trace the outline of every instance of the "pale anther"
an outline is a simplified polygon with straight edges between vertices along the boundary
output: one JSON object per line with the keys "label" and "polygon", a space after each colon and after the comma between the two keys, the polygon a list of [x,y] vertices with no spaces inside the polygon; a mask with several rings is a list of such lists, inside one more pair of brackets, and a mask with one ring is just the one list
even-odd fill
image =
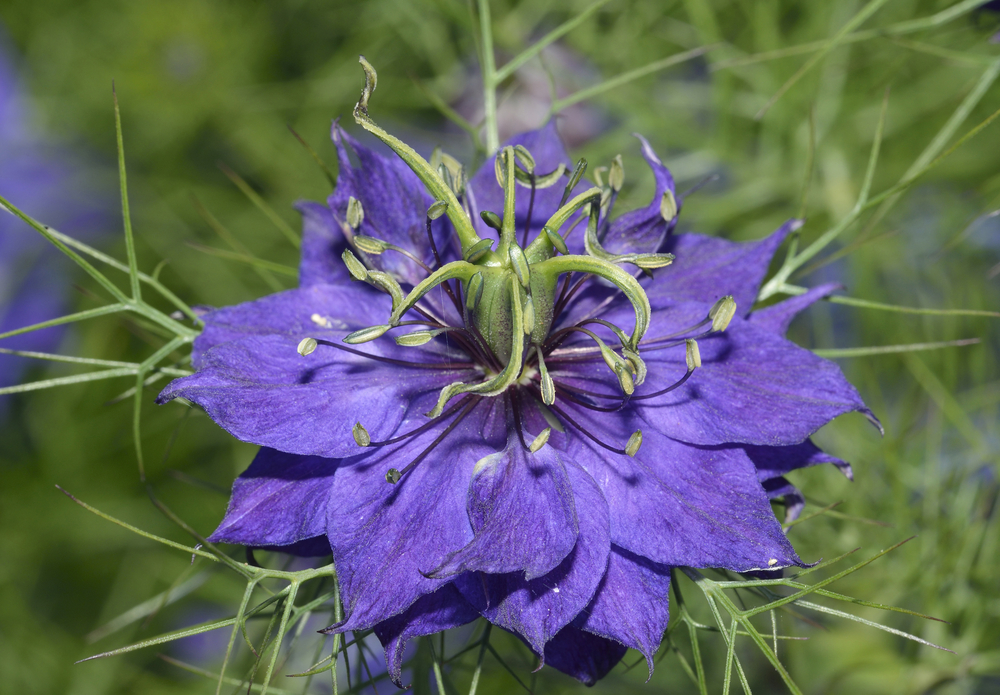
{"label": "pale anther", "polygon": [[664,193],[661,200],[660,211],[662,218],[669,223],[677,216],[678,209],[676,199],[671,191],[668,188]]}
{"label": "pale anther", "polygon": [[390,468],[387,472],[385,477],[386,481],[392,484],[396,484],[400,479],[402,475],[400,471],[394,468]]}
{"label": "pale anther", "polygon": [[316,350],[318,345],[317,341],[311,337],[306,337],[300,341],[297,347],[297,352],[302,356],[307,356]]}
{"label": "pale anther", "polygon": [[352,432],[355,442],[362,447],[368,447],[371,441],[369,433],[359,421],[352,427]]}
{"label": "pale anther", "polygon": [[697,342],[693,339],[687,339],[685,342],[686,349],[685,356],[687,368],[690,372],[691,371],[702,366],[700,351]]}
{"label": "pale anther", "polygon": [[641,430],[636,430],[631,436],[626,444],[625,451],[628,456],[633,458],[641,446],[643,437]]}
{"label": "pale anther", "polygon": [[357,281],[365,281],[368,276],[368,270],[354,254],[348,249],[342,253],[342,258],[352,278]]}
{"label": "pale anther", "polygon": [[735,300],[731,295],[727,295],[716,302],[709,312],[709,318],[712,319],[712,331],[723,331],[727,328],[735,314],[737,306]]}
{"label": "pale anther", "polygon": [[356,230],[360,227],[364,219],[364,210],[360,201],[359,201],[352,196],[348,198],[347,213],[347,221],[351,228]]}
{"label": "pale anther", "polygon": [[608,173],[608,181],[609,185],[614,192],[619,192],[623,186],[624,182],[624,169],[621,155],[619,153],[613,160]]}
{"label": "pale anther", "polygon": [[536,437],[529,446],[529,451],[533,453],[536,452],[540,449],[547,443],[551,433],[551,428],[547,427]]}
{"label": "pale anther", "polygon": [[376,339],[380,337],[392,327],[388,325],[379,325],[362,329],[351,333],[343,338],[343,342],[350,344],[358,344],[368,342]]}

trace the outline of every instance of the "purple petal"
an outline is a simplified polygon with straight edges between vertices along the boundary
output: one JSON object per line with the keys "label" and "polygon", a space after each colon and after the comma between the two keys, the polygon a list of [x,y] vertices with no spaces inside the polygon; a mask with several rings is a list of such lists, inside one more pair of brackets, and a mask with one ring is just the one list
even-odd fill
{"label": "purple petal", "polygon": [[266,448],[262,448],[248,469],[236,479],[227,511],[224,518],[209,540],[257,547],[268,546],[288,546],[326,533],[326,507],[338,461],[314,456],[303,457]]}
{"label": "purple petal", "polygon": [[447,584],[436,591],[420,598],[405,611],[375,625],[374,632],[384,647],[386,662],[391,680],[399,688],[407,687],[402,684],[402,662],[406,645],[409,640],[467,624],[479,617],[478,613],[462,596],[453,584]]}
{"label": "purple petal", "polygon": [[[387,446],[369,455],[343,461],[337,471],[328,507],[328,530],[347,618],[331,631],[366,629],[404,611],[422,596],[434,592],[451,580],[425,576],[450,553],[468,544],[474,536],[466,512],[469,485],[476,462],[504,445],[506,432],[501,411],[498,419],[494,399],[486,399],[436,448],[393,486],[384,479],[389,467],[402,469],[419,455],[440,433],[436,430],[413,437],[398,446]],[[401,429],[406,432],[427,421],[418,413],[404,421]],[[430,407],[425,401],[423,411]]]}
{"label": "purple petal", "polygon": [[733,242],[718,238],[694,234],[673,235],[668,238],[662,250],[675,254],[676,258],[671,265],[657,272],[655,281],[644,283],[650,302],[693,300],[711,304],[725,295],[732,295],[736,301],[738,314],[745,317],[751,310],[774,253],[789,234],[801,226],[801,221],[792,219],[788,221],[768,237],[755,242]]}
{"label": "purple petal", "polygon": [[468,497],[468,514],[475,536],[470,544],[448,557],[443,564],[431,572],[431,576],[448,576],[470,571],[498,574],[523,571],[527,580],[535,579],[554,569],[574,548],[579,530],[570,480],[557,452],[547,445],[534,454],[526,451],[516,436],[510,436],[506,450],[489,455],[476,464]]}
{"label": "purple petal", "polygon": [[803,294],[791,297],[779,303],[752,313],[748,318],[751,323],[760,328],[771,331],[779,335],[784,336],[796,315],[816,302],[843,288],[839,283],[828,283],[810,289]]}
{"label": "purple petal", "polygon": [[294,206],[302,215],[303,229],[299,278],[300,288],[320,284],[334,284],[347,282],[349,277],[341,256],[348,245],[329,207],[323,204],[309,201],[300,201]]}
{"label": "purple petal", "polygon": [[[349,198],[353,197],[363,204],[364,219],[357,233],[378,238],[407,250],[429,266],[435,261],[426,233],[426,211],[434,201],[416,176],[397,155],[384,156],[360,144],[335,123],[332,130],[332,137],[337,148],[340,170],[336,189],[328,201],[337,224],[345,223]],[[400,279],[415,285],[426,276],[426,272],[399,252],[389,252],[367,257],[372,267],[391,273]],[[438,230],[439,248],[446,245],[443,220],[434,224]],[[355,153],[360,166],[353,166],[348,148]]]}
{"label": "purple petal", "polygon": [[[290,453],[338,458],[358,454],[350,428],[360,420],[375,441],[391,437],[414,398],[437,391],[450,382],[476,377],[465,370],[415,368],[385,363],[322,345],[308,357],[299,355],[296,348],[302,337],[311,336],[338,344],[348,331],[365,326],[382,307],[366,306],[349,287],[316,286],[282,293],[207,315],[207,328],[199,340],[217,345],[199,355],[196,374],[173,381],[158,397],[159,404],[180,396],[199,404],[217,423],[237,438]],[[387,339],[361,345],[365,354],[421,362],[441,361],[441,357],[428,350],[400,348]],[[323,328],[310,318],[314,313],[331,328]],[[436,341],[427,345],[435,350],[443,347]]]}
{"label": "purple petal", "polygon": [[832,464],[850,480],[853,480],[853,472],[849,463],[825,453],[816,446],[812,441],[808,439],[800,444],[783,447],[749,446],[744,447],[747,454],[756,466],[758,478],[762,482],[769,479],[779,477],[791,471],[798,469],[826,463]]}
{"label": "purple petal", "polygon": [[657,564],[612,544],[608,570],[592,602],[574,623],[586,631],[610,639],[639,651],[646,657],[649,674],[654,670],[653,658],[658,649],[669,621],[670,567]]}
{"label": "purple petal", "polygon": [[610,252],[619,254],[634,253],[650,253],[659,251],[668,234],[676,224],[676,215],[668,224],[661,215],[661,201],[665,191],[676,192],[674,181],[670,172],[662,163],[645,138],[636,134],[641,143],[643,156],[653,172],[656,184],[653,197],[649,206],[627,212],[611,222],[607,233],[601,242],[604,248]]}
{"label": "purple petal", "polygon": [[[552,120],[540,129],[520,134],[513,137],[501,147],[521,145],[528,149],[535,160],[537,174],[547,174],[553,171],[562,163],[571,168],[573,165],[556,128],[556,121]],[[496,232],[485,225],[479,217],[480,211],[492,211],[502,216],[504,205],[503,192],[495,178],[495,155],[489,158],[469,182],[471,217],[479,235],[485,238],[496,237]],[[531,221],[531,238],[537,235],[544,223],[558,208],[567,181],[562,181],[548,188],[536,190]],[[530,203],[530,189],[517,184],[515,201],[516,223],[519,238],[527,222]]]}
{"label": "purple petal", "polygon": [[805,499],[801,492],[785,478],[779,477],[763,481],[763,487],[769,499],[783,498],[786,509],[784,523],[788,524],[796,520],[800,515],[805,505]]}
{"label": "purple petal", "polygon": [[545,576],[529,581],[525,581],[523,573],[493,574],[473,573],[456,578],[456,584],[466,598],[491,622],[517,634],[539,655],[543,655],[545,645],[589,604],[606,570],[610,548],[608,507],[596,483],[582,469],[571,463],[566,463],[566,469],[573,487],[580,530],[576,546],[571,554],[554,570]]}
{"label": "purple petal", "polygon": [[[570,455],[589,472],[602,488],[611,512],[611,540],[616,545],[661,565],[723,568],[741,572],[773,566],[801,565],[800,561],[774,517],[769,501],[758,481],[754,465],[741,448],[704,448],[687,445],[646,429],[643,443],[635,458],[614,454],[579,436],[571,439]],[[572,416],[584,427],[608,439],[624,441],[629,429],[642,421],[622,415],[613,423],[576,410]]]}
{"label": "purple petal", "polygon": [[330,340],[339,339],[347,332],[371,325],[372,320],[384,312],[387,317],[391,310],[391,303],[388,296],[371,290],[367,285],[347,281],[335,285],[318,284],[265,296],[259,299],[210,311],[202,316],[205,326],[201,334],[195,339],[192,355],[194,365],[200,368],[202,354],[216,345],[245,337],[278,334],[297,340],[309,336]]}
{"label": "purple petal", "polygon": [[[776,446],[798,444],[836,416],[856,410],[871,415],[854,387],[845,378],[838,365],[736,316],[726,331],[698,339],[702,364],[682,387],[656,398],[630,401],[645,425],[671,437],[697,445],[719,445],[735,443]],[[684,344],[672,345],[671,340],[653,341],[693,326],[706,317],[709,306],[691,301],[663,308],[654,305],[651,327],[639,349],[649,371],[644,384],[636,390],[637,397],[659,391],[678,381],[686,372]],[[547,360],[555,378],[581,388],[610,393],[617,387],[599,356],[588,362],[559,362],[557,350]],[[602,316],[618,326],[630,326],[634,320],[631,308],[621,308],[619,303],[614,311],[608,311]]]}
{"label": "purple petal", "polygon": [[567,626],[560,631],[545,645],[544,658],[545,664],[573,677],[589,686],[593,685],[611,671],[625,655],[628,648],[617,642],[603,638],[572,626]]}

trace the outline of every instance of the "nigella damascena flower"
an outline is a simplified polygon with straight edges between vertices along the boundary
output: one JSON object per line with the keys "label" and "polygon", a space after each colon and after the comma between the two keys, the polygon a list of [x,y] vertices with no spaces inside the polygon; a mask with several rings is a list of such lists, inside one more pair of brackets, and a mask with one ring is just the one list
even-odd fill
{"label": "nigella damascena flower", "polygon": [[387,157],[357,143],[335,123],[332,134],[340,156],[340,180],[327,205],[305,202],[300,288],[208,314],[194,350],[195,374],[169,384],[159,400],[183,397],[199,405],[233,436],[265,447],[235,484],[229,509],[212,540],[307,553],[332,551],[347,617],[328,631],[373,629],[385,647],[389,671],[398,685],[405,642],[482,617],[522,638],[545,663],[591,684],[614,666],[631,646],[651,660],[667,625],[670,570],[676,566],[723,568],[741,573],[802,564],[773,515],[768,498],[783,496],[793,509],[799,497],[782,475],[793,469],[825,462],[850,470],[809,442],[812,432],[848,410],[870,413],[837,367],[782,337],[793,315],[835,288],[827,285],[758,312],[749,313],[774,250],[797,225],[794,220],[759,242],[738,244],[692,234],[671,235],[679,205],[672,177],[645,140],[638,141],[657,183],[651,204],[616,217],[611,213],[624,174],[618,161],[608,173],[607,184],[588,188],[567,156],[553,124],[513,139],[470,180],[452,158],[437,154],[433,166],[372,123],[366,108],[375,76],[371,73],[355,119],[390,145],[401,157]]}

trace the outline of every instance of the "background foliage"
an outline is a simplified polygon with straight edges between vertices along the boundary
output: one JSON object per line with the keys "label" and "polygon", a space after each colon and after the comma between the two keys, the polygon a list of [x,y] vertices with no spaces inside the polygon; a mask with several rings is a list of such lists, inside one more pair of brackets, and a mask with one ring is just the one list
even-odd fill
{"label": "background foliage", "polygon": [[[299,226],[291,202],[326,197],[330,184],[285,126],[292,126],[333,167],[330,118],[350,114],[362,82],[356,56],[362,52],[379,69],[379,122],[426,151],[438,143],[471,158],[469,138],[435,109],[417,83],[475,120],[479,81],[472,18],[460,0],[377,0],[354,2],[171,0],[156,3],[48,0],[4,4],[3,21],[24,70],[40,127],[90,149],[95,173],[114,200],[114,127],[110,87],[114,78],[121,104],[139,261],[147,272],[166,260],[159,277],[189,304],[223,305],[244,301],[296,282],[280,268],[238,262],[204,250],[207,245],[294,268],[297,254],[277,225],[235,186],[219,163],[241,176],[293,230]],[[723,0],[675,2],[612,0],[543,55],[562,96],[680,52],[709,45],[706,56],[629,82],[568,110],[563,129],[593,165],[624,154],[628,197],[618,209],[646,200],[653,186],[629,132],[645,133],[686,189],[711,173],[718,176],[684,205],[680,228],[738,239],[758,238],[804,209],[806,244],[851,210],[861,185],[884,94],[889,89],[885,137],[872,191],[881,191],[899,180],[978,83],[987,88],[949,144],[1000,107],[1000,85],[982,79],[997,64],[1000,15],[985,8],[906,34],[871,32],[829,52],[756,121],[754,116],[816,52],[792,49],[834,36],[864,5],[852,0]],[[904,693],[1000,693],[1000,522],[997,511],[1000,392],[996,318],[907,314],[821,303],[793,327],[793,338],[811,348],[840,348],[982,338],[978,346],[841,359],[843,367],[887,427],[883,440],[858,416],[846,416],[819,434],[823,447],[855,464],[853,485],[831,470],[804,470],[792,478],[810,500],[805,515],[842,499],[842,505],[789,531],[804,559],[829,558],[861,545],[865,556],[914,534],[918,538],[836,585],[842,592],[935,615],[949,624],[892,616],[880,619],[956,651],[940,652],[842,620],[781,614],[778,629],[809,641],[780,643],[780,655],[805,692]],[[212,693],[214,684],[157,658],[160,652],[211,670],[225,642],[211,634],[171,646],[73,666],[77,659],[191,623],[231,615],[242,591],[231,573],[212,572],[182,600],[158,605],[117,631],[100,629],[125,611],[195,576],[189,559],[87,514],[53,488],[57,483],[95,506],[159,535],[188,543],[188,537],[153,507],[136,473],[128,402],[113,402],[131,384],[124,379],[11,396],[0,451],[0,690],[22,693]],[[851,227],[800,282],[841,281],[851,296],[906,306],[995,310],[998,306],[1000,175],[1000,126],[993,125],[930,172],[892,208]],[[149,387],[143,419],[148,479],[159,498],[204,535],[221,519],[231,481],[250,462],[255,448],[233,441],[202,414],[151,406],[158,384]],[[74,326],[61,352],[113,360],[141,360],[161,344],[153,326],[110,316]],[[491,2],[499,63],[588,6],[572,0],[516,2]],[[501,122],[537,127],[547,116],[548,82],[536,58],[507,83]],[[595,688],[599,692],[698,692],[669,653],[645,686],[645,667],[618,668]],[[862,32],[932,15],[955,3],[931,0],[891,0],[861,26]],[[750,642],[737,648],[756,692],[778,692],[783,686]],[[725,653],[720,636],[702,637],[712,691],[720,687]],[[479,692],[512,692],[517,683],[489,658]],[[496,647],[523,679],[533,666],[523,647],[501,636]],[[578,691],[582,686],[546,668],[534,677],[537,692]],[[80,274],[73,300],[77,310],[98,306],[98,287]],[[33,366],[35,378],[75,373],[71,366]],[[465,684],[469,668],[456,667],[450,678]]]}

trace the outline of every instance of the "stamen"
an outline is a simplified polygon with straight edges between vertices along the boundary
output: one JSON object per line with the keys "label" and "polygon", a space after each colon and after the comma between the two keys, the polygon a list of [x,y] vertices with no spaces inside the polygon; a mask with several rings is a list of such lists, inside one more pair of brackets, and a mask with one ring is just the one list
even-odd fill
{"label": "stamen", "polygon": [[411,470],[419,463],[435,448],[441,443],[454,428],[458,426],[462,421],[472,410],[479,401],[479,397],[473,397],[466,407],[454,421],[425,449],[414,459],[400,471],[394,468],[390,468],[386,474],[386,481],[394,485],[407,473]]}
{"label": "stamen", "polygon": [[[400,442],[417,435],[439,425],[445,420],[467,405],[470,399],[475,398],[471,396],[461,400],[443,413],[440,419],[431,421],[419,426],[411,431],[388,440],[372,442],[368,437],[368,443],[362,444],[357,435],[355,435],[355,439],[360,446],[375,448],[382,447]],[[360,421],[355,427],[361,427]],[[364,435],[367,436],[367,430]]]}
{"label": "stamen", "polygon": [[632,457],[636,453],[641,442],[641,429],[632,434],[624,450],[612,446],[602,441],[592,433],[584,428],[571,418],[561,409],[554,405],[550,406],[550,408],[558,415],[590,439],[605,449],[615,453]]}
{"label": "stamen", "polygon": [[308,337],[301,340],[297,347],[297,352],[302,356],[306,356],[314,352],[318,345],[317,341],[314,338]]}
{"label": "stamen", "polygon": [[581,158],[577,163],[571,175],[559,204],[559,208],[563,207],[570,196],[573,190],[585,174],[588,164],[586,159]]}
{"label": "stamen", "polygon": [[474,368],[476,364],[469,362],[428,362],[426,363],[395,359],[367,353],[336,343],[324,340],[316,339],[317,344],[335,348],[355,355],[373,360],[410,368],[451,370],[470,369]]}

